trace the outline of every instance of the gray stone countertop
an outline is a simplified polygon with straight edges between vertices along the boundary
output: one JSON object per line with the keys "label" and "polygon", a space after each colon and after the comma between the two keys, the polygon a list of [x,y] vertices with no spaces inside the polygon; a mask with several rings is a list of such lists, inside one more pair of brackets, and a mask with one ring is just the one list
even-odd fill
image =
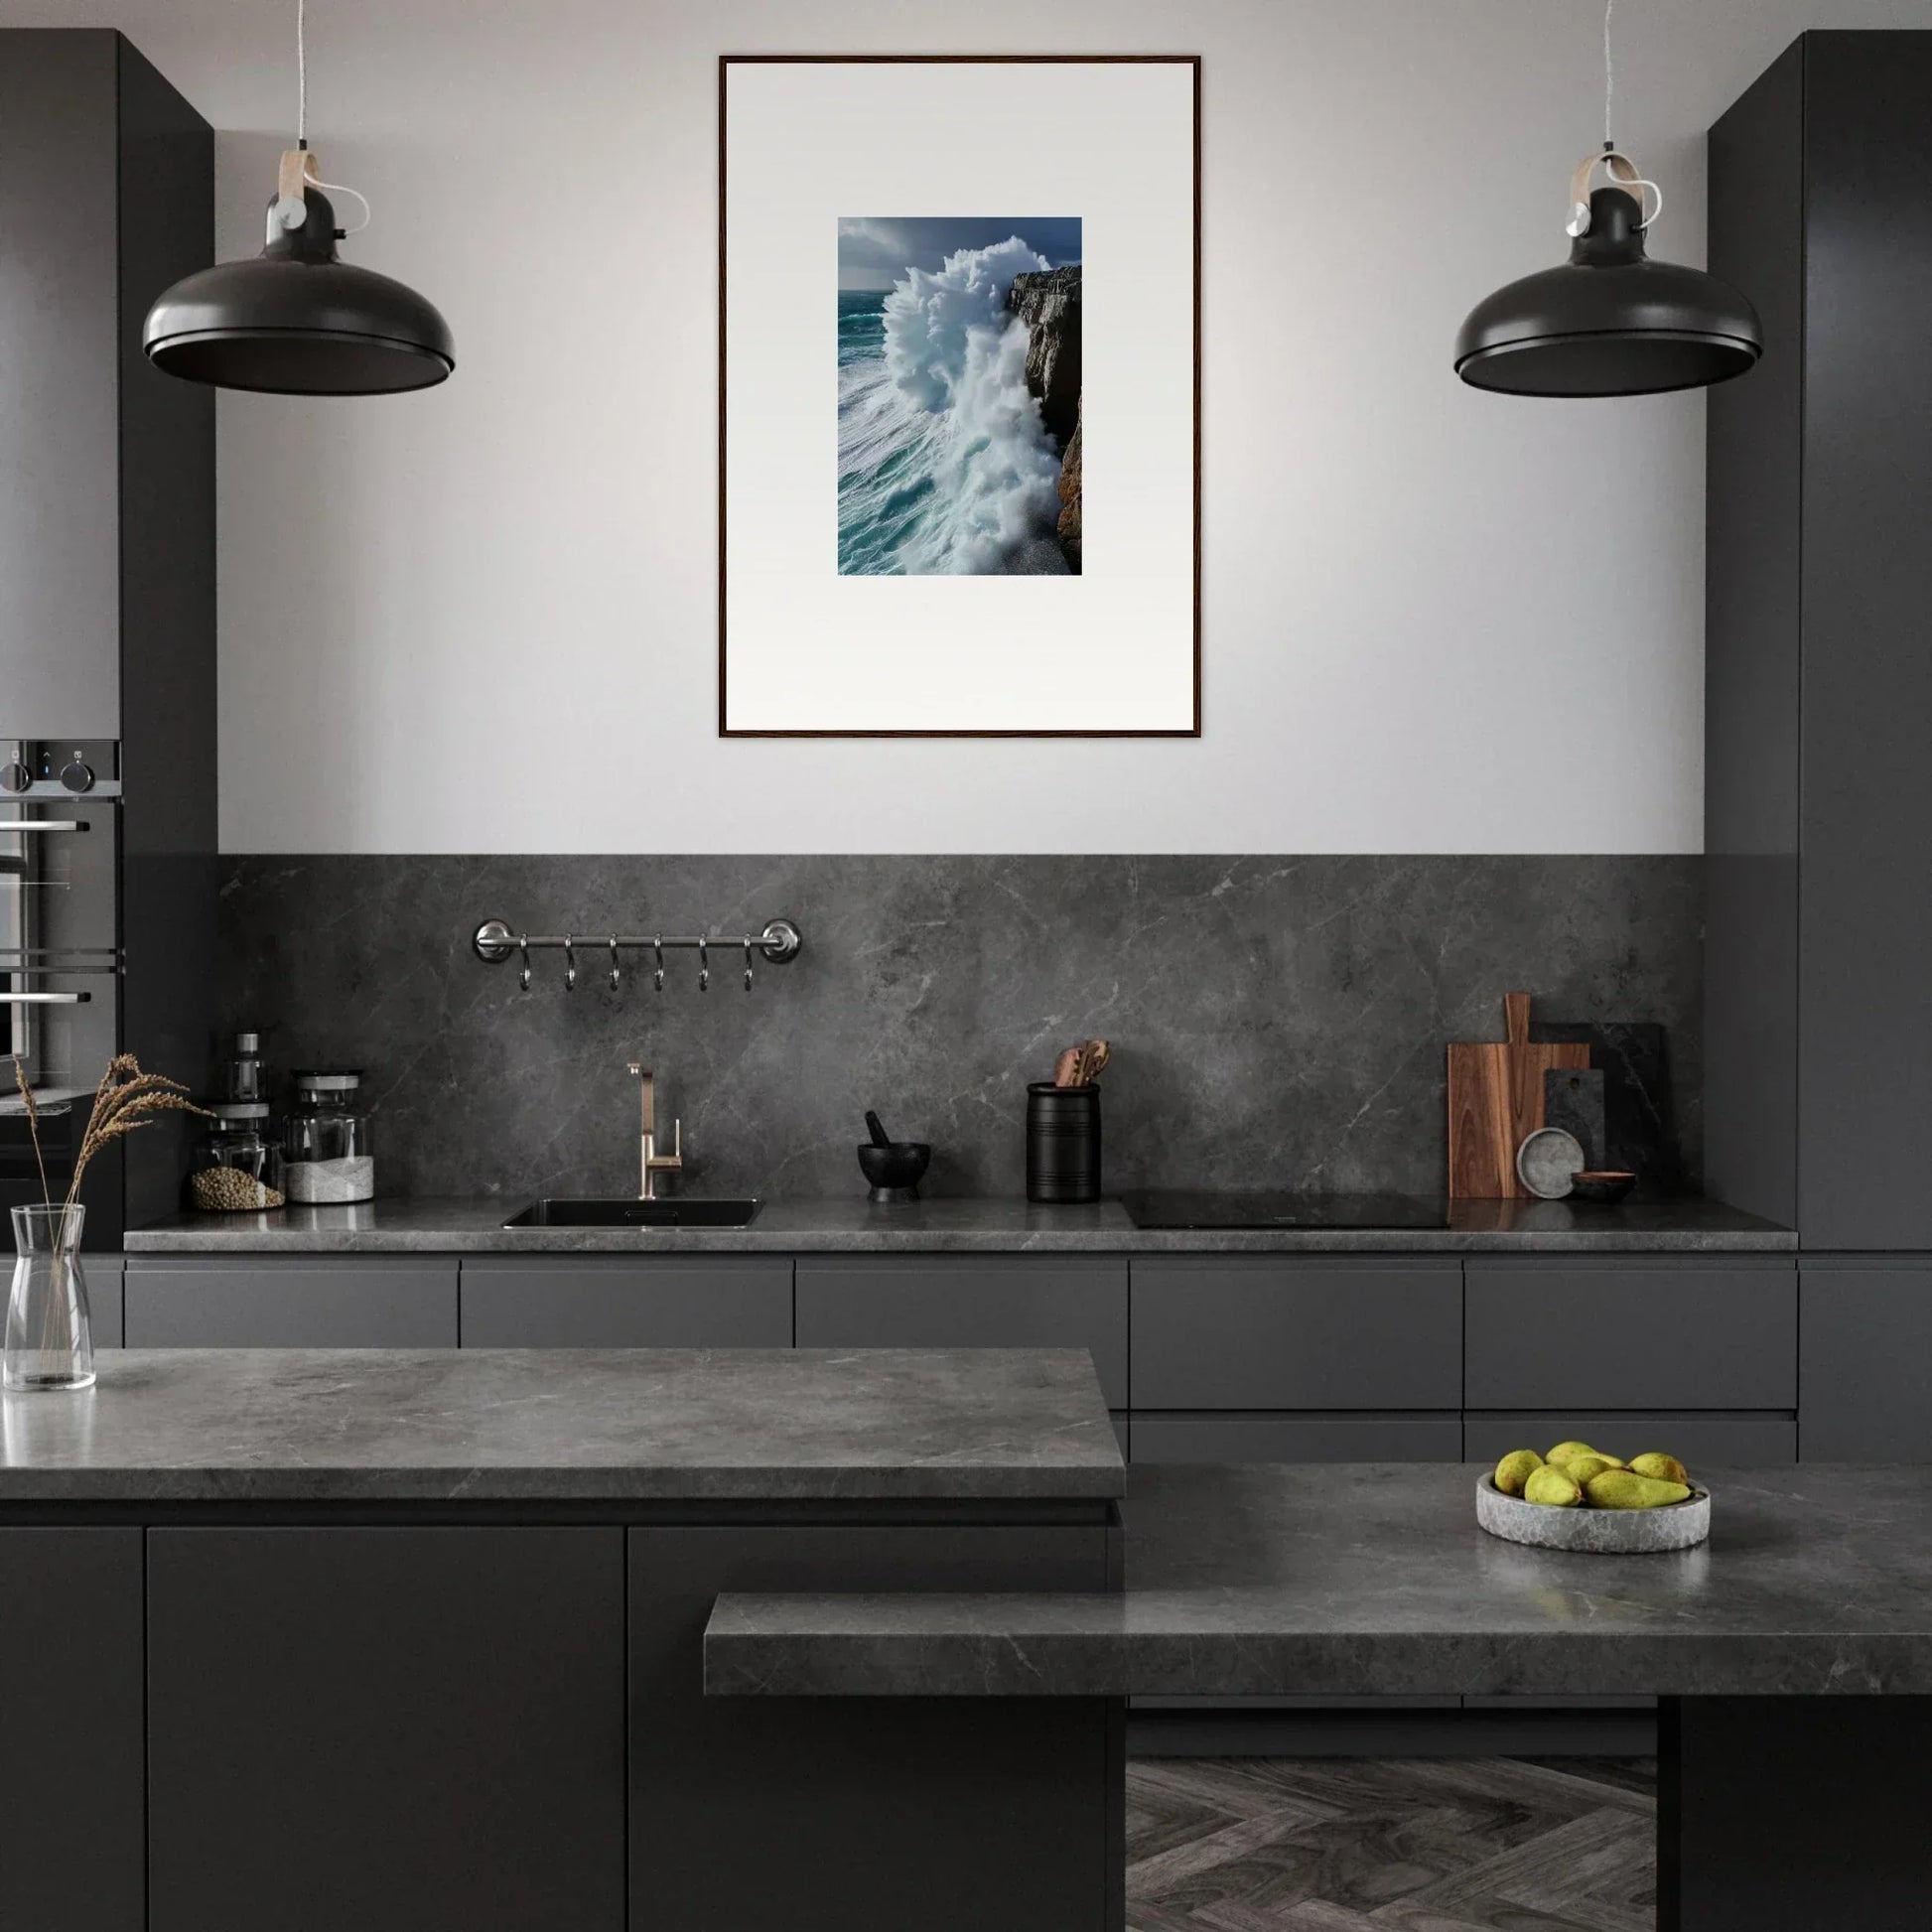
{"label": "gray stone countertop", "polygon": [[1118,1202],[1051,1208],[1004,1198],[937,1198],[899,1206],[875,1206],[858,1196],[829,1200],[783,1199],[767,1202],[743,1229],[504,1228],[501,1223],[527,1203],[517,1199],[391,1199],[345,1207],[291,1207],[263,1214],[187,1214],[126,1234],[125,1250],[138,1255],[467,1253],[1457,1253],[1485,1252],[1663,1253],[1789,1252],[1797,1248],[1795,1233],[1717,1202],[1697,1198],[1606,1207],[1555,1202],[1454,1202],[1444,1227],[1419,1229],[1138,1230]]}
{"label": "gray stone countertop", "polygon": [[92,1391],[10,1395],[0,1402],[0,1507],[22,1503],[541,1502],[1110,1499],[1124,1493],[1125,1471],[1090,1358],[1079,1350],[215,1350],[103,1351]]}
{"label": "gray stone countertop", "polygon": [[1712,1540],[1691,1552],[1625,1557],[1556,1553],[1492,1539],[1474,1523],[1475,1464],[1137,1466],[1129,1472],[1125,1592],[1117,1595],[722,1595],[705,1638],[708,1694],[1156,1695],[1701,1695],[1932,1693],[1932,1466],[1816,1465],[1772,1470],[1697,1470],[1713,1494]]}

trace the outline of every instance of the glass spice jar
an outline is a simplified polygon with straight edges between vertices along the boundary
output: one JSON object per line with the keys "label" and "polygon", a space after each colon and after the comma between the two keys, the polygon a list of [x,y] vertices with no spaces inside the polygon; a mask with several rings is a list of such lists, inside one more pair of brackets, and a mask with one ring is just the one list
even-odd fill
{"label": "glass spice jar", "polygon": [[263,1210],[283,1206],[286,1198],[280,1186],[281,1151],[270,1129],[270,1106],[264,1101],[215,1101],[208,1106],[213,1120],[196,1151],[188,1184],[190,1203],[198,1210],[218,1212]]}
{"label": "glass spice jar", "polygon": [[375,1196],[375,1173],[369,1118],[356,1105],[362,1074],[354,1069],[312,1069],[295,1071],[296,1106],[285,1121],[282,1141],[284,1189],[291,1201],[320,1204],[367,1201]]}

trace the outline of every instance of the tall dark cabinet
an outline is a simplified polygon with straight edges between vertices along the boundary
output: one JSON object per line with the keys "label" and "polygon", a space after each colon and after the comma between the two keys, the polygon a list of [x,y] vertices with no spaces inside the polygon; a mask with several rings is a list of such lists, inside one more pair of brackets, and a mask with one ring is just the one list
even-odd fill
{"label": "tall dark cabinet", "polygon": [[1932,31],[1821,32],[1802,35],[1711,131],[1710,264],[1757,302],[1767,342],[1759,370],[1709,397],[1707,762],[1708,926],[1706,1167],[1713,1193],[1798,1228],[1801,1240],[1802,1455],[1925,1455],[1932,1384],[1924,1269],[1932,1252],[1932,247],[1926,246],[1925,182],[1932,177]]}
{"label": "tall dark cabinet", "polygon": [[[145,310],[168,284],[213,259],[211,128],[117,31],[0,30],[0,1053],[24,1049],[52,1086],[89,1085],[115,1049],[194,1082],[203,1077],[214,1018],[216,866],[213,393],[155,372],[139,345]],[[116,1247],[122,1227],[179,1205],[182,1123],[171,1121],[108,1152],[87,1189],[89,1250]],[[39,1193],[18,1118],[0,1118],[0,1199]],[[47,832],[50,820],[85,822],[86,834]]]}

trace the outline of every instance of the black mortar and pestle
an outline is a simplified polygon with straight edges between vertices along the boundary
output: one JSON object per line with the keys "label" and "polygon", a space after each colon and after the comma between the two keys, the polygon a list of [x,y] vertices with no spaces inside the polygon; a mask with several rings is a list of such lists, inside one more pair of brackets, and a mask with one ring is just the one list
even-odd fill
{"label": "black mortar and pestle", "polygon": [[860,1165],[870,1184],[870,1198],[874,1203],[893,1204],[918,1200],[917,1184],[930,1162],[930,1144],[896,1142],[888,1135],[876,1111],[868,1110],[865,1117],[871,1139],[856,1148]]}

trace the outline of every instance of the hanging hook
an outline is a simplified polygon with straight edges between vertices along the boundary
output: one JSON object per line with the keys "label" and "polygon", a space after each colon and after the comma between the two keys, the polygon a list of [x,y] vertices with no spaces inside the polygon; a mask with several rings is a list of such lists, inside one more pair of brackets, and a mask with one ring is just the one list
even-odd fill
{"label": "hanging hook", "polygon": [[753,939],[748,935],[745,941],[745,962],[743,982],[745,992],[749,994],[753,988],[754,975],[753,964]]}
{"label": "hanging hook", "polygon": [[662,936],[658,935],[652,940],[655,958],[654,991],[659,994],[663,993],[665,978]]}
{"label": "hanging hook", "polygon": [[519,935],[518,944],[521,956],[521,964],[519,977],[520,989],[526,993],[530,991],[532,983],[527,934]]}
{"label": "hanging hook", "polygon": [[620,987],[621,977],[618,936],[614,934],[609,941],[610,953],[609,986],[615,993]]}
{"label": "hanging hook", "polygon": [[701,936],[697,942],[700,960],[699,990],[702,994],[708,991],[709,978],[708,955],[708,940]]}
{"label": "hanging hook", "polygon": [[574,935],[566,934],[564,941],[564,949],[566,968],[564,985],[567,992],[574,991],[578,975],[575,957],[575,946]]}

